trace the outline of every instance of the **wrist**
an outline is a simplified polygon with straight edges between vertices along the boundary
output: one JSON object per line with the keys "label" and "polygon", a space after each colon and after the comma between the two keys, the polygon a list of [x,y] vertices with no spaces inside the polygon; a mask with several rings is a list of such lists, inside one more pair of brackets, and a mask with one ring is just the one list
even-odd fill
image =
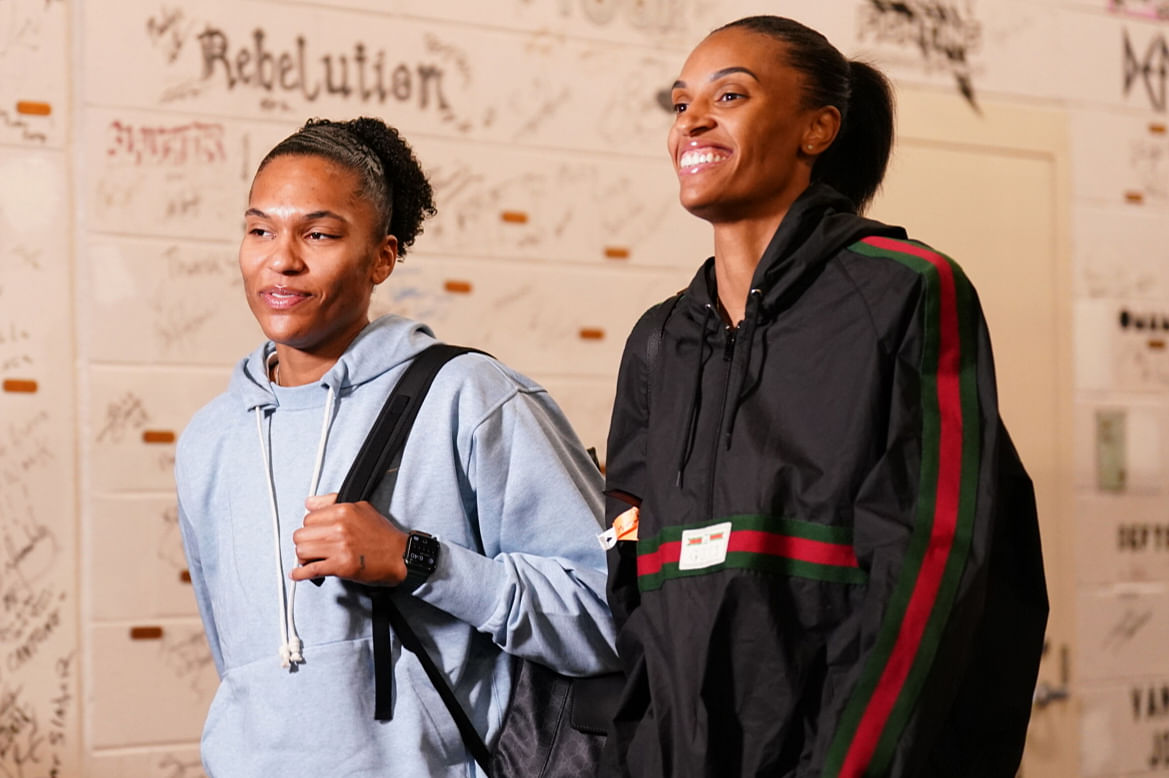
{"label": "wrist", "polygon": [[412,591],[426,581],[436,569],[441,551],[441,546],[437,538],[427,533],[414,530],[408,533],[402,557],[405,573],[400,588],[406,591]]}

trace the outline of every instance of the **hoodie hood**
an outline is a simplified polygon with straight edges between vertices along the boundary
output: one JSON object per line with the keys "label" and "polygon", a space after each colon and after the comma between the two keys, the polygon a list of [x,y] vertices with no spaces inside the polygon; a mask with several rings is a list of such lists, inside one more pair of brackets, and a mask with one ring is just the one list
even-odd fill
{"label": "hoodie hood", "polygon": [[[271,416],[280,406],[281,396],[287,401],[293,398],[292,407],[299,401],[314,405],[313,384],[276,390],[268,379],[269,365],[276,345],[268,340],[237,365],[229,384],[228,395],[231,400],[242,402],[244,409],[255,416],[258,450],[262,457],[270,511],[281,636],[279,651],[283,668],[293,670],[305,661],[295,621],[296,582],[285,583],[285,560],[290,558],[282,547],[282,513],[275,478],[272,426]],[[324,404],[314,463],[307,492],[309,496],[318,494],[330,429],[337,410],[337,399],[353,388],[378,377],[407,361],[434,342],[433,333],[424,325],[396,316],[388,315],[368,324],[349,345],[343,354],[315,384],[316,389],[324,390]],[[286,505],[284,523],[291,522]]]}
{"label": "hoodie hood", "polygon": [[[340,393],[365,383],[406,362],[435,342],[434,334],[426,325],[390,313],[375,320],[362,330],[337,361],[316,383],[323,389]],[[266,409],[278,407],[279,403],[268,377],[269,358],[276,348],[272,341],[266,341],[234,367],[227,394],[249,411],[258,407]]]}

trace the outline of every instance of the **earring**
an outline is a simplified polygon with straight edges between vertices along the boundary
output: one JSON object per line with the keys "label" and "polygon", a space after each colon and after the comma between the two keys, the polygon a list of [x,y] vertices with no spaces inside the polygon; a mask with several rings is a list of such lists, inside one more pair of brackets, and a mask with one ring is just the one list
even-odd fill
{"label": "earring", "polygon": [[810,153],[812,151],[814,147],[813,144],[809,144],[807,145],[807,149]]}

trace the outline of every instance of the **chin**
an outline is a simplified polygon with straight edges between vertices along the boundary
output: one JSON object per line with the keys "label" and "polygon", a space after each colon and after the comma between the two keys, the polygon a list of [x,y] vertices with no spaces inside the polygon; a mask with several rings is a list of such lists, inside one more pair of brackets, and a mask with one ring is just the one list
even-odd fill
{"label": "chin", "polygon": [[258,321],[260,328],[266,338],[274,343],[296,347],[297,342],[304,336],[300,327],[295,326],[292,322],[267,319],[262,319]]}
{"label": "chin", "polygon": [[682,206],[687,212],[696,217],[711,222],[718,221],[724,209],[719,202],[707,199],[695,198],[686,198],[682,197],[681,202]]}

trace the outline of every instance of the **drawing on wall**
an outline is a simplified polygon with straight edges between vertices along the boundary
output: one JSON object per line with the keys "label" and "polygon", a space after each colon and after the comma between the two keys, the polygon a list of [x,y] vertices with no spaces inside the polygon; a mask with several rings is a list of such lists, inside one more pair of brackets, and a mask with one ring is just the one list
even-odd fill
{"label": "drawing on wall", "polygon": [[258,331],[244,301],[235,248],[229,244],[189,242],[169,244],[121,239],[92,243],[87,256],[92,301],[88,326],[96,341],[92,351],[96,359],[113,361],[194,364],[227,364],[251,350]]}
{"label": "drawing on wall", "polygon": [[1144,305],[1122,308],[1117,315],[1118,329],[1116,335],[1113,355],[1116,387],[1123,390],[1136,391],[1163,391],[1169,387],[1169,311],[1159,310],[1155,307]]}
{"label": "drawing on wall", "polygon": [[[1121,210],[1115,208],[1083,207],[1077,210],[1073,231],[1076,258],[1074,262],[1078,297],[1111,300],[1160,301],[1169,297],[1169,271],[1162,248],[1169,239],[1169,227],[1157,213],[1143,206],[1129,206]],[[1109,168],[1124,171],[1120,164],[1112,164]],[[1129,321],[1135,331],[1135,318]]]}
{"label": "drawing on wall", "polygon": [[51,107],[45,103],[30,103],[21,101],[10,108],[0,105],[0,125],[16,134],[20,140],[38,143],[44,143],[48,137],[45,131],[38,128],[39,123],[35,117],[44,117],[50,115]]}
{"label": "drawing on wall", "polygon": [[[1151,722],[1154,727],[1162,727],[1165,719],[1169,714],[1169,684],[1165,683],[1158,684],[1152,683],[1142,687],[1134,687],[1131,691],[1133,718],[1134,723]],[[1152,744],[1147,761],[1148,769],[1153,770],[1162,770],[1169,766],[1169,731],[1160,728],[1152,734]]]}
{"label": "drawing on wall", "polygon": [[982,43],[982,24],[976,17],[973,0],[864,0],[859,7],[858,38],[860,42],[870,42],[895,49],[914,51],[920,65],[927,73],[945,71],[953,75],[959,92],[975,111],[979,111],[972,76],[971,56],[980,50]]}
{"label": "drawing on wall", "polygon": [[[48,411],[42,409],[28,418],[6,422],[0,432],[0,548],[0,644],[3,648],[0,666],[0,777],[17,778],[28,775],[57,775],[66,762],[70,725],[76,701],[73,693],[76,670],[75,651],[58,648],[71,630],[72,607],[57,575],[61,565],[67,564],[68,543],[42,514],[43,500],[38,500],[34,490],[45,481],[44,475],[61,468],[59,455],[54,452],[53,421]],[[45,667],[51,672],[46,686]]]}
{"label": "drawing on wall", "polygon": [[[388,314],[394,314],[426,323],[442,336],[443,324],[451,314],[452,299],[450,295],[443,292],[440,286],[431,279],[430,275],[420,271],[412,256],[408,261],[400,264],[387,282],[376,288],[371,302],[370,315],[372,319]],[[418,258],[418,262],[426,262],[427,258]]]}
{"label": "drawing on wall", "polygon": [[252,153],[287,133],[293,126],[250,124],[232,121],[181,118],[160,113],[123,110],[89,109],[85,123],[86,159],[92,174],[86,177],[85,187],[95,232],[177,238],[238,240],[246,195],[256,162]]}
{"label": "drawing on wall", "polygon": [[1116,13],[1133,17],[1160,20],[1169,20],[1169,0],[1109,0],[1108,5],[1109,10]]}
{"label": "drawing on wall", "polygon": [[683,30],[691,8],[695,3],[691,0],[560,0],[559,12],[562,17],[573,18],[578,14],[592,24],[599,26],[610,26],[617,22],[625,22],[635,30],[648,33],[665,34]]}
{"label": "drawing on wall", "polygon": [[[65,563],[63,541],[39,513],[28,475],[58,466],[49,444],[50,415],[43,410],[27,420],[7,423],[0,434],[0,526],[0,613],[0,645],[4,646],[0,675],[0,777],[19,778],[25,775],[56,775],[62,766],[74,700],[75,653],[70,650],[54,659],[47,655],[70,629],[67,621],[73,617],[66,593],[55,580],[57,565]],[[30,669],[52,667],[54,689],[46,692],[43,674],[28,676]],[[26,676],[38,679],[35,684],[25,684]]]}
{"label": "drawing on wall", "polygon": [[1120,267],[1109,264],[1114,261],[1115,251],[1107,247],[1093,247],[1085,251],[1084,260],[1080,273],[1081,292],[1085,297],[1103,299],[1131,296],[1142,297],[1155,297],[1164,287],[1164,278],[1151,263],[1135,264],[1131,267]]}
{"label": "drawing on wall", "polygon": [[[600,112],[601,119],[599,129],[602,137],[613,143],[621,143],[627,133],[644,137],[661,138],[663,142],[670,125],[670,119],[663,119],[661,112],[661,94],[638,90],[628,94],[618,89],[607,96],[606,104]],[[640,84],[644,82],[666,84],[672,83],[678,64],[659,56],[643,58],[610,77],[610,82],[617,84]],[[669,114],[673,115],[673,106],[670,102]]]}
{"label": "drawing on wall", "polygon": [[1126,100],[1135,91],[1143,93],[1147,97],[1150,107],[1159,112],[1165,112],[1166,108],[1167,81],[1169,83],[1169,44],[1163,32],[1154,35],[1142,43],[1139,39],[1136,43],[1126,27],[1123,31],[1124,63],[1124,82],[1123,93]]}
{"label": "drawing on wall", "polygon": [[[511,165],[479,164],[456,158],[447,163],[433,166],[431,178],[440,212],[426,230],[426,238],[418,244],[424,250],[476,254],[544,254],[569,248],[564,241],[565,235],[582,239],[579,228],[573,233],[578,210],[570,200],[559,195],[564,192],[591,192],[594,172],[583,165],[558,164],[542,167],[538,164],[519,159],[505,160]],[[500,217],[504,212],[522,214],[507,220]]]}
{"label": "drawing on wall", "polygon": [[[616,136],[626,153],[659,149],[664,128],[652,94],[632,101],[627,90],[613,90],[612,84],[629,82],[663,84],[672,79],[678,58],[659,47],[634,47],[587,36],[572,38],[543,26],[516,34],[490,25],[466,26],[350,10],[326,10],[300,3],[275,16],[265,2],[215,2],[161,11],[147,0],[126,0],[132,21],[129,32],[89,9],[86,23],[95,29],[94,44],[86,50],[87,73],[104,73],[104,79],[89,74],[87,85],[96,104],[266,120],[276,117],[298,122],[309,116],[381,115],[411,134],[516,142],[545,147],[608,149]],[[122,82],[136,84],[129,93],[112,85]],[[591,28],[575,9],[576,27]],[[555,20],[557,7],[551,3],[544,14]],[[229,127],[226,151],[233,154]]]}
{"label": "drawing on wall", "polygon": [[1137,184],[1137,190],[1142,193],[1145,202],[1155,205],[1164,205],[1169,202],[1169,137],[1153,135],[1142,136],[1131,139],[1129,159],[1129,168]]}
{"label": "drawing on wall", "polygon": [[292,112],[293,104],[313,103],[323,96],[336,97],[357,105],[383,109],[391,105],[416,107],[420,111],[437,113],[449,122],[457,119],[445,92],[446,69],[442,52],[429,45],[428,58],[417,60],[399,59],[391,47],[371,45],[360,39],[340,49],[322,45],[303,32],[289,39],[258,26],[242,37],[211,20],[193,19],[182,8],[173,8],[148,18],[143,26],[150,44],[161,56],[163,66],[172,72],[169,85],[159,97],[161,104],[175,104],[215,89],[254,93],[262,110]]}
{"label": "drawing on wall", "polygon": [[224,126],[220,123],[193,121],[171,126],[135,126],[116,119],[109,126],[110,143],[106,153],[111,158],[123,157],[135,164],[143,164],[144,160],[157,165],[171,164],[179,166],[189,163],[200,164],[220,162],[226,158]]}
{"label": "drawing on wall", "polygon": [[674,254],[668,239],[685,231],[690,217],[677,207],[674,179],[665,156],[654,162],[577,161],[553,158],[548,155],[501,150],[488,155],[471,154],[448,143],[423,142],[418,150],[422,160],[440,160],[428,168],[438,208],[437,218],[427,224],[417,247],[420,252],[549,260],[565,259],[578,260],[612,259],[615,246],[620,258],[656,264],[668,263]]}
{"label": "drawing on wall", "polygon": [[1098,409],[1096,413],[1096,444],[1097,488],[1102,491],[1124,492],[1126,481],[1126,412],[1122,409]]}
{"label": "drawing on wall", "polygon": [[619,245],[637,247],[652,237],[672,228],[677,230],[678,220],[686,219],[676,204],[673,191],[667,189],[661,196],[646,196],[646,176],[624,175],[600,182],[597,200],[600,209],[601,233],[611,242]]}
{"label": "drawing on wall", "polygon": [[[75,769],[77,700],[76,603],[74,597],[73,477],[68,380],[68,321],[47,303],[51,291],[67,284],[68,220],[58,221],[67,204],[64,162],[61,153],[25,150],[0,151],[0,234],[7,236],[0,250],[0,377],[4,377],[4,393],[0,395],[0,778],[28,778],[66,774]],[[0,3],[0,16],[11,10]],[[23,387],[11,395],[11,385]]]}
{"label": "drawing on wall", "polygon": [[210,700],[217,687],[217,679],[212,656],[209,650],[205,634],[199,628],[188,631],[166,630],[160,641],[158,649],[162,664],[167,667],[174,679],[189,688],[195,698]]}
{"label": "drawing on wall", "polygon": [[156,766],[159,773],[159,778],[200,778],[204,775],[200,758],[196,757],[183,758],[172,754],[162,754],[158,759]]}
{"label": "drawing on wall", "polygon": [[6,0],[0,3],[0,140],[39,145],[56,139],[62,125],[54,114],[63,107],[63,87],[65,37],[64,22],[66,12],[64,0]]}

